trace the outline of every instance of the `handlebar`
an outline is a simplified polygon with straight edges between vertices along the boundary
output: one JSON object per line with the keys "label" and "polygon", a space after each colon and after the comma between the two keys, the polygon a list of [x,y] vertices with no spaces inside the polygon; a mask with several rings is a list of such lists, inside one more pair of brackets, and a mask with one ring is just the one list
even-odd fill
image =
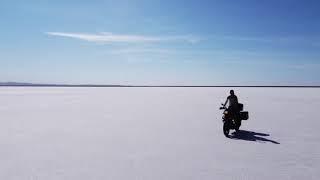
{"label": "handlebar", "polygon": [[222,105],[219,109],[222,110],[227,108],[225,107],[224,104],[220,104]]}

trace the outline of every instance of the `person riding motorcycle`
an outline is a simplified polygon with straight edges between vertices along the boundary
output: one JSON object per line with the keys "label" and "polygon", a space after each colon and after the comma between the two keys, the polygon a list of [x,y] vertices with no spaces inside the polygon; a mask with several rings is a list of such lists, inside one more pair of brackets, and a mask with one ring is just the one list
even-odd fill
{"label": "person riding motorcycle", "polygon": [[238,116],[239,114],[238,99],[236,95],[234,94],[234,90],[230,90],[230,94],[227,98],[224,104],[225,107],[228,102],[228,109],[231,114],[234,118],[234,119],[238,119],[240,117]]}

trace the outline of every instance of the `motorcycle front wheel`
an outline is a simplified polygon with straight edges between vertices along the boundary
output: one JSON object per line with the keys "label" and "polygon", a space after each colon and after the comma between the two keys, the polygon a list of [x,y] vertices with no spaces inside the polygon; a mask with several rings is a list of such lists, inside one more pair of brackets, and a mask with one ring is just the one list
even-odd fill
{"label": "motorcycle front wheel", "polygon": [[223,132],[226,137],[229,137],[229,133],[230,129],[227,124],[228,123],[224,123],[223,126]]}

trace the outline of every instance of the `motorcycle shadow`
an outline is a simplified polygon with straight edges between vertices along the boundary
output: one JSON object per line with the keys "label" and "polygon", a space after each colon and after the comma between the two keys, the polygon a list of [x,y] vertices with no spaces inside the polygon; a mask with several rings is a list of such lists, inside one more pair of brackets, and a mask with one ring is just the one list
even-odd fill
{"label": "motorcycle shadow", "polygon": [[264,138],[271,135],[268,134],[255,132],[252,131],[240,130],[239,131],[233,132],[230,137],[232,139],[243,140],[248,141],[263,142],[261,143],[269,142],[275,144],[281,144],[278,142],[270,139]]}

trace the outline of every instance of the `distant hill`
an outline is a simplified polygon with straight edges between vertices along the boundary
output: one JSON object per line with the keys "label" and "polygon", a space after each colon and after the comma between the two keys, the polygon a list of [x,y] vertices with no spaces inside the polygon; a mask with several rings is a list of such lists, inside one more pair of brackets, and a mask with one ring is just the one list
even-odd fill
{"label": "distant hill", "polygon": [[0,82],[0,86],[27,86],[44,87],[127,87],[129,86],[117,85],[104,85],[86,84],[48,84],[34,83],[16,82]]}
{"label": "distant hill", "polygon": [[18,86],[25,87],[278,87],[282,87],[287,88],[285,87],[292,88],[290,87],[297,88],[320,88],[320,86],[314,86],[294,85],[210,85],[199,86],[181,85],[113,85],[93,84],[47,84],[35,83],[15,82],[0,82],[0,86],[4,86],[13,87],[11,86],[20,87]]}
{"label": "distant hill", "polygon": [[18,82],[0,82],[0,85],[3,86],[21,86],[30,85],[34,85],[32,83],[28,83]]}

